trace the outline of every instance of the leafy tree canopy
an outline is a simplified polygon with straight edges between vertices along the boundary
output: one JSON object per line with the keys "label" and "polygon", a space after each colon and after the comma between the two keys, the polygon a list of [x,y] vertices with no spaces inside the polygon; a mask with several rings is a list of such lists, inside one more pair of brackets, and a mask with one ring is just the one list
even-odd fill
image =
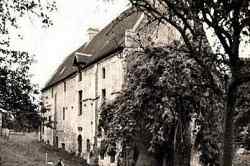
{"label": "leafy tree canopy", "polygon": [[[237,103],[237,95],[239,91],[239,87],[250,80],[250,75],[249,71],[243,71],[244,66],[240,57],[240,46],[245,42],[249,43],[250,39],[250,11],[249,13],[250,3],[248,0],[193,0],[130,0],[131,4],[139,10],[143,12],[154,21],[157,21],[171,24],[181,35],[190,57],[194,60],[206,71],[206,75],[210,75],[210,84],[224,95],[224,116],[225,124],[224,128],[223,153],[222,166],[231,166],[233,157],[234,125],[234,119]],[[212,31],[219,42],[215,44],[218,49],[212,53],[210,49],[205,47],[207,40],[205,36],[203,25],[207,25]],[[224,74],[219,73],[216,77],[214,70],[214,65],[218,68],[222,67],[226,69]],[[218,78],[222,79],[226,77],[225,86],[217,86]],[[208,59],[211,63],[207,63]]]}
{"label": "leafy tree canopy", "polygon": [[[172,47],[158,48],[148,48],[141,52],[131,53],[127,58],[127,78],[126,87],[122,95],[118,96],[113,102],[105,104],[102,107],[100,126],[107,132],[108,141],[112,143],[118,140],[125,144],[136,144],[140,150],[141,148],[149,152],[158,156],[165,154],[168,158],[167,160],[173,160],[172,156],[175,150],[177,129],[183,131],[177,136],[180,137],[190,134],[189,125],[193,117],[196,119],[195,124],[199,127],[194,134],[197,135],[196,144],[197,148],[203,153],[202,159],[203,163],[218,164],[219,160],[219,154],[218,143],[221,139],[221,124],[222,116],[220,111],[224,108],[222,95],[217,93],[210,83],[210,78],[198,63],[189,57],[188,53],[184,53],[176,50],[183,49],[179,42],[170,46]],[[187,141],[178,146],[183,150],[190,149]]]}
{"label": "leafy tree canopy", "polygon": [[22,18],[29,16],[29,17],[38,18],[43,25],[49,26],[53,24],[49,17],[50,12],[56,9],[55,2],[53,1],[27,0],[22,1],[18,0],[11,1],[7,0],[0,1],[0,32],[1,36],[0,41],[0,107],[8,111],[12,112],[15,118],[19,123],[24,122],[23,126],[31,125],[33,127],[37,127],[36,121],[39,122],[39,116],[37,116],[37,102],[34,95],[38,94],[38,90],[36,86],[31,83],[29,71],[30,71],[30,67],[33,61],[33,56],[29,53],[25,52],[21,50],[14,50],[10,42],[13,35],[14,30],[19,28]]}

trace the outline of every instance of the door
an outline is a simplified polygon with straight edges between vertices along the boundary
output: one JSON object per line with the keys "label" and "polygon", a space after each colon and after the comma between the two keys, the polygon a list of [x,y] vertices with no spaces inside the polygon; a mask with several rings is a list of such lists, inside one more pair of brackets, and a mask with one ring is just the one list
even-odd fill
{"label": "door", "polygon": [[82,136],[80,134],[78,137],[78,154],[81,155],[82,151]]}

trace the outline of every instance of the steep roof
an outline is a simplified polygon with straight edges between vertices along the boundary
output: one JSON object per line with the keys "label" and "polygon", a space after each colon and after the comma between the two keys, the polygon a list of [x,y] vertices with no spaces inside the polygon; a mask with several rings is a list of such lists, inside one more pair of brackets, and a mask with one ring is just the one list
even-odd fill
{"label": "steep roof", "polygon": [[[42,90],[42,91],[47,89],[52,86],[65,79],[76,72],[77,72],[77,67],[76,69],[73,65],[73,61],[75,57],[75,54],[79,49],[72,53],[64,59],[63,63],[59,66],[55,72]],[[90,57],[88,57],[85,59],[87,64],[89,58]],[[85,44],[80,47],[81,48],[86,46],[86,44]]]}
{"label": "steep roof", "polygon": [[[43,91],[51,87],[67,78],[77,72],[77,68],[73,66],[74,60],[78,60],[85,64],[85,68],[86,67],[98,61],[123,48],[125,40],[125,30],[130,29],[135,25],[141,14],[136,11],[132,7],[124,12],[103,29],[87,44],[82,46],[67,57],[64,61],[58,68],[55,73],[42,90]],[[84,56],[84,54],[88,54],[93,56]],[[77,55],[74,53],[81,53]]]}

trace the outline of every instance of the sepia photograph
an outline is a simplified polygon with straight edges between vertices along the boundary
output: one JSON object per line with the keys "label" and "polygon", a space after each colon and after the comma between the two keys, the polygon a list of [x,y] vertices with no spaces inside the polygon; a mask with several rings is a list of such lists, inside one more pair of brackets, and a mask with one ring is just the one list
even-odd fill
{"label": "sepia photograph", "polygon": [[250,0],[71,0],[0,0],[0,162],[0,166],[250,166]]}

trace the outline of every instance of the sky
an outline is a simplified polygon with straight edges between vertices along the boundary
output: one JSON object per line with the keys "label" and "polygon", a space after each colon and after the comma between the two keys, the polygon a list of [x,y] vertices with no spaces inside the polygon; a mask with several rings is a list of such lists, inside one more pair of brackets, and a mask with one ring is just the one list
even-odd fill
{"label": "sky", "polygon": [[36,20],[30,17],[23,19],[20,27],[16,33],[22,33],[22,39],[15,38],[12,43],[14,47],[28,52],[35,55],[35,62],[32,66],[31,72],[32,78],[32,82],[39,85],[41,89],[50,78],[58,67],[69,54],[78,48],[84,43],[88,41],[87,29],[91,27],[101,29],[103,28],[128,7],[128,2],[125,0],[120,0],[104,2],[104,0],[57,0],[57,10],[50,15],[53,21],[53,26],[46,28],[42,27],[41,24],[37,24]]}

